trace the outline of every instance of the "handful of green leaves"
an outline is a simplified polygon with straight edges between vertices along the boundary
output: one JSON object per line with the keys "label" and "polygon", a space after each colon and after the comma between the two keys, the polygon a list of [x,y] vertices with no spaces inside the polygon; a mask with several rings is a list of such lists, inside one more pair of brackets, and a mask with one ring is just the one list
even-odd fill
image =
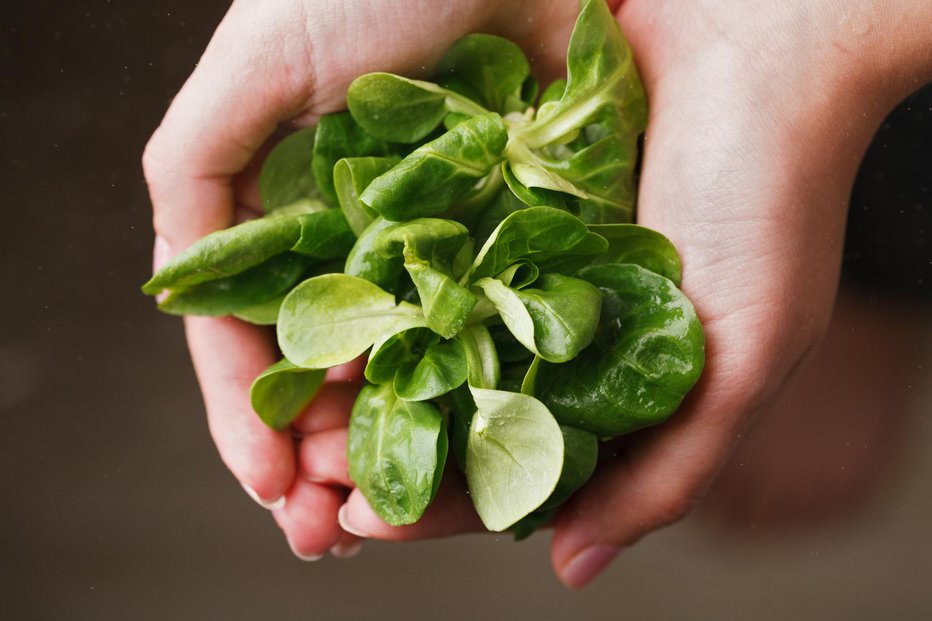
{"label": "handful of green leaves", "polygon": [[671,243],[658,233],[633,224],[638,138],[647,122],[645,97],[627,44],[603,0],[588,0],[578,16],[567,54],[567,79],[552,83],[540,94],[522,50],[503,38],[480,34],[463,37],[443,56],[432,83],[379,72],[357,78],[347,91],[348,112],[323,116],[315,128],[292,133],[271,152],[259,176],[265,216],[204,237],[161,269],[142,289],[152,295],[168,291],[159,308],[172,314],[231,315],[256,324],[275,325],[283,358],[256,378],[250,397],[257,413],[270,427],[285,429],[315,395],[327,369],[368,353],[365,382],[351,414],[348,445],[350,476],[377,513],[391,525],[415,523],[434,499],[451,445],[480,518],[489,529],[527,535],[587,480],[595,470],[599,441],[662,422],[675,411],[702,371],[705,339],[692,305],[679,289],[681,262]]}

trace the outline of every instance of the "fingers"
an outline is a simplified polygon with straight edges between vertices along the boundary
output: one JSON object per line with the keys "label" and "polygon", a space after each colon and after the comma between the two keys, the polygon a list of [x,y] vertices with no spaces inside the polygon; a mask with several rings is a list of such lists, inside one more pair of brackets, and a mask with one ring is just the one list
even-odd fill
{"label": "fingers", "polygon": [[444,478],[436,497],[419,521],[414,524],[402,526],[392,526],[384,522],[372,509],[362,494],[358,489],[352,491],[346,502],[339,510],[339,523],[344,530],[361,537],[395,541],[406,541],[444,537],[485,530],[476,513],[469,496],[466,492],[462,475],[449,471],[444,473]]}
{"label": "fingers", "polygon": [[[280,121],[295,115],[304,103],[308,89],[281,76],[304,76],[306,68],[295,65],[307,56],[296,51],[294,39],[276,38],[276,13],[270,24],[251,24],[238,2],[223,20],[196,69],[174,101],[146,148],[143,163],[154,211],[157,262],[162,263],[208,232],[229,226],[234,220],[233,176],[243,170]],[[253,379],[275,359],[274,347],[263,330],[229,319],[188,318],[186,322],[189,346],[204,396],[211,432],[225,463],[254,499],[267,508],[279,505],[294,476],[294,453],[288,433],[277,433],[264,426],[249,406],[248,391]],[[250,26],[267,27],[268,38],[243,36]],[[266,15],[283,10],[278,5]]]}
{"label": "fingers", "polygon": [[[360,386],[366,358],[362,357],[358,360],[328,370],[326,382],[298,420],[291,427],[302,436],[298,450],[298,466],[303,480],[319,488],[323,487],[337,493],[341,505],[347,493],[343,488],[352,488],[353,484],[349,477],[346,454],[347,427],[352,406]],[[306,542],[312,534],[304,531],[318,529],[317,523],[302,522],[299,516],[283,527],[295,554],[306,560],[317,559],[322,552]],[[360,552],[363,542],[361,538],[338,527],[338,536],[328,549],[335,558],[351,558]],[[319,509],[336,520],[336,509],[329,504],[332,496],[328,496],[325,502],[319,498],[320,490],[312,500],[307,492],[308,504],[318,503]],[[316,533],[317,537],[322,541],[323,535]],[[307,553],[306,549],[313,549],[313,553]],[[328,525],[325,532],[331,532]]]}
{"label": "fingers", "polygon": [[273,431],[265,425],[250,407],[249,390],[254,378],[275,360],[270,335],[265,331],[233,319],[187,317],[185,323],[192,357],[206,406],[209,428],[224,462],[234,475],[263,506],[276,505],[290,487],[294,476],[294,455],[290,433]]}
{"label": "fingers", "polygon": [[[355,361],[329,369],[325,383],[309,405],[291,427],[302,436],[298,450],[298,464],[301,477],[308,482],[340,489],[341,505],[346,492],[339,488],[352,488],[353,484],[349,477],[346,454],[347,427],[351,410],[362,381],[363,372],[366,361],[364,356]],[[363,539],[340,529],[340,535],[329,550],[335,558],[351,558],[361,551]]]}
{"label": "fingers", "polygon": [[[279,123],[298,114],[306,103],[310,75],[304,42],[281,32],[289,16],[281,14],[296,3],[278,3],[262,12],[250,11],[247,3],[235,3],[218,28],[196,69],[178,94],[145,150],[143,164],[154,208],[155,231],[177,253],[208,232],[228,226],[232,220],[233,202],[231,178],[244,169]],[[256,33],[264,28],[266,37],[246,36],[253,28]]]}
{"label": "fingers", "polygon": [[338,382],[326,381],[314,398],[292,425],[295,431],[303,435],[313,434],[347,426],[352,408],[360,388],[358,383]]}
{"label": "fingers", "polygon": [[301,442],[299,449],[298,456],[301,475],[308,481],[325,484],[339,485],[351,488],[353,484],[348,473],[346,450],[347,429],[345,427],[312,434],[305,437]]}
{"label": "fingers", "polygon": [[359,386],[363,383],[364,372],[367,362],[367,358],[364,354],[352,361],[335,367],[328,368],[325,379],[329,382],[347,382]]}
{"label": "fingers", "polygon": [[359,390],[358,385],[345,383],[327,382],[320,389],[318,393],[300,416],[291,424],[295,431],[303,435],[312,434],[347,426],[351,410]]}
{"label": "fingers", "polygon": [[601,463],[593,479],[585,485],[559,513],[551,546],[551,560],[558,577],[569,588],[580,588],[589,583],[623,550],[648,533],[673,523],[685,516],[704,492],[709,481],[725,459],[739,431],[737,425],[715,420],[713,407],[735,407],[724,400],[715,403],[709,392],[699,388],[699,393],[692,396],[693,406],[688,405],[664,425],[633,437],[629,452],[612,461]]}
{"label": "fingers", "polygon": [[[343,530],[358,537],[400,541],[442,537],[463,533],[484,530],[466,491],[462,474],[455,470],[448,470],[433,502],[424,515],[416,524],[398,527],[386,524],[372,509],[359,490],[353,490],[340,512],[340,523]],[[349,476],[346,453],[347,428],[343,427],[314,433],[303,437],[299,449],[299,468],[303,478],[314,483],[352,488],[354,484]],[[335,554],[344,552],[338,549]]]}
{"label": "fingers", "polygon": [[344,493],[334,488],[309,482],[298,478],[288,492],[285,505],[273,512],[274,519],[283,531],[294,554],[303,560],[310,561],[318,560],[329,550],[342,542],[341,554],[354,544],[352,539],[346,538],[337,521],[337,513],[343,501]]}
{"label": "fingers", "polygon": [[338,541],[330,550],[331,554],[336,558],[341,559],[348,559],[357,556],[362,549],[364,541],[365,540],[344,531],[342,532]]}
{"label": "fingers", "polygon": [[348,475],[346,452],[347,429],[351,411],[361,386],[366,357],[361,357],[354,361],[328,370],[326,381],[302,414],[292,425],[295,432],[303,436],[298,451],[299,468],[303,477],[309,481],[349,487],[354,486]]}
{"label": "fingers", "polygon": [[526,53],[532,65],[534,74],[540,81],[542,89],[554,79],[566,76],[566,50],[579,8],[578,3],[561,0],[532,0],[528,2],[518,2],[496,3],[500,14],[488,28],[481,31],[500,35],[517,43]]}

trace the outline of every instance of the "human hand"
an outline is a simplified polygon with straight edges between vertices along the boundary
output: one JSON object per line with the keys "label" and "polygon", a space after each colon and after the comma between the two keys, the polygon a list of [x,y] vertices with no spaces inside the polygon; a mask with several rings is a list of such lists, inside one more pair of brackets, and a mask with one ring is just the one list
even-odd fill
{"label": "human hand", "polygon": [[[467,33],[481,31],[503,34],[536,52],[538,65],[559,70],[575,7],[570,3],[552,3],[542,7],[532,2],[501,3],[490,0],[470,0],[426,8],[414,3],[370,3],[329,0],[294,0],[266,3],[241,0],[233,3],[191,77],[180,91],[147,147],[142,161],[154,208],[155,268],[209,232],[230,226],[236,219],[262,214],[256,189],[258,168],[271,136],[283,124],[308,124],[318,115],[342,109],[347,86],[358,75],[379,69],[414,76],[426,72],[455,40]],[[269,331],[229,318],[188,317],[185,322],[189,346],[206,405],[210,430],[223,460],[251,496],[272,511],[297,556],[311,560],[336,545],[335,554],[347,553],[356,540],[339,529],[336,513],[346,494],[345,427],[360,372],[359,365],[328,374],[328,382],[292,429],[302,437],[297,453],[291,433],[269,430],[252,411],[248,395],[252,380],[278,357]],[[535,16],[549,27],[538,29]]]}
{"label": "human hand", "polygon": [[[566,585],[577,587],[590,581],[623,549],[646,534],[683,517],[702,494],[754,415],[817,345],[827,324],[835,292],[850,188],[864,149],[884,114],[932,69],[923,44],[932,38],[932,15],[910,15],[910,29],[903,28],[906,3],[849,5],[793,2],[776,5],[717,0],[687,4],[628,0],[617,14],[634,50],[649,97],[651,112],[639,196],[639,222],[666,234],[680,250],[684,264],[683,287],[697,309],[705,327],[708,359],[704,376],[679,413],[663,426],[631,435],[557,517],[552,549],[553,566]],[[396,529],[381,522],[358,491],[352,493],[340,515],[343,527],[362,536],[399,540],[445,535],[479,528],[467,496],[448,480],[434,504],[417,524]]]}

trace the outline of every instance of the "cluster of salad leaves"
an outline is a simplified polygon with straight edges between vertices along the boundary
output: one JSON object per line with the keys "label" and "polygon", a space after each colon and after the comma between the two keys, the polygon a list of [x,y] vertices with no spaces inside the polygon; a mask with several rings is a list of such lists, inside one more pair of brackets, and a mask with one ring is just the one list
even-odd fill
{"label": "cluster of salad leaves", "polygon": [[603,0],[584,3],[568,47],[566,80],[555,81],[540,93],[522,49],[502,38],[477,33],[457,41],[441,60],[432,83],[378,72],[354,80],[347,93],[348,111],[322,117],[316,127],[292,133],[270,153],[258,180],[265,216],[204,237],[164,267],[142,289],[149,294],[166,293],[159,308],[172,314],[231,315],[256,324],[275,325],[283,358],[256,378],[250,397],[257,413],[270,427],[285,429],[315,395],[327,369],[368,353],[365,382],[352,411],[348,440],[349,475],[375,510],[388,524],[415,523],[431,503],[442,477],[450,445],[481,520],[491,530],[527,535],[593,475],[600,441],[664,421],[696,382],[704,362],[704,334],[691,304],[678,287],[682,268],[676,250],[662,234],[633,224],[638,139],[646,123],[646,102],[629,48]]}

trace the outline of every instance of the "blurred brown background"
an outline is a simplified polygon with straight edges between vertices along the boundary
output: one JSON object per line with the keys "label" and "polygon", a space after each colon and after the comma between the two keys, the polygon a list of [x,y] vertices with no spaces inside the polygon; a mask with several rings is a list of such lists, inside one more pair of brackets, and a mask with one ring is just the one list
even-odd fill
{"label": "blurred brown background", "polygon": [[651,537],[628,552],[590,589],[575,594],[562,589],[550,572],[545,534],[515,545],[505,536],[476,536],[406,545],[368,543],[357,559],[306,564],[294,558],[268,514],[248,499],[221,463],[210,440],[178,320],[158,314],[138,290],[150,268],[150,213],[139,161],[145,141],[194,64],[225,9],[221,2],[99,0],[71,2],[4,1],[0,45],[0,171],[4,222],[0,229],[0,414],[0,618],[7,619],[423,619],[788,619],[932,619],[932,419],[932,387],[927,369],[918,385],[910,385],[909,433],[895,470],[868,508],[846,522],[790,538],[748,540],[743,530],[710,530],[694,518]]}

